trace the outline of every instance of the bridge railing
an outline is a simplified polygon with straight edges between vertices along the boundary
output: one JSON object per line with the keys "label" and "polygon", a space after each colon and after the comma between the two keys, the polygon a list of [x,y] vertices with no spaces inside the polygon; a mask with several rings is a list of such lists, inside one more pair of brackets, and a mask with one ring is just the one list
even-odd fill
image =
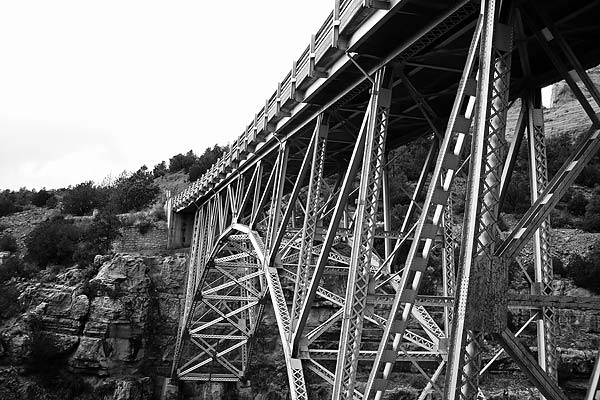
{"label": "bridge railing", "polygon": [[387,2],[386,0],[368,0],[365,4],[364,0],[335,0],[335,7],[311,39],[310,43],[293,63],[291,71],[287,73],[275,91],[256,114],[253,121],[249,124],[244,132],[234,143],[228,154],[217,161],[201,178],[194,182],[187,188],[174,197],[173,204],[175,210],[181,210],[204,195],[253,151],[257,145],[265,141],[269,133],[273,131],[276,124],[281,119],[290,116],[289,111],[297,104],[302,101],[301,91],[307,88],[317,79],[325,76],[321,71],[333,61],[331,55],[338,55],[342,52],[337,47],[335,32],[349,37],[355,29],[357,24]]}
{"label": "bridge railing", "polygon": [[314,37],[314,51],[315,63],[318,64],[321,60],[328,50],[332,49],[334,44],[332,40],[333,26],[333,12],[329,14],[329,15]]}

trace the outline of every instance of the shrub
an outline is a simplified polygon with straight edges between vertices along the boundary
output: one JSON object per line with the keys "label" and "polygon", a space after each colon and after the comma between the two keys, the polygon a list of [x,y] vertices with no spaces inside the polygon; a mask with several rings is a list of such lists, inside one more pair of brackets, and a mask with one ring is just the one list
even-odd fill
{"label": "shrub", "polygon": [[13,253],[18,252],[18,245],[16,240],[13,235],[7,234],[1,234],[0,237],[0,251],[7,251]]}
{"label": "shrub", "polygon": [[79,244],[73,256],[74,261],[80,264],[87,265],[92,263],[95,256],[108,253],[111,249],[113,241],[121,235],[120,230],[122,224],[118,217],[107,210],[100,210],[92,222],[90,226],[83,234],[82,240]]}
{"label": "shrub", "polygon": [[203,175],[206,170],[202,170],[198,165],[193,165],[190,169],[188,175],[188,180],[189,182],[193,182],[197,180]]}
{"label": "shrub", "polygon": [[600,294],[600,242],[594,245],[591,252],[584,258],[578,255],[575,256],[573,260],[569,263],[568,270],[569,275],[573,280],[576,285],[593,291]]}
{"label": "shrub", "polygon": [[[46,367],[38,368],[40,373],[36,374],[40,383],[45,389],[54,394],[53,398],[64,400],[90,400],[112,398],[114,391],[114,382],[102,385],[102,392],[95,388],[82,377],[80,375],[66,371],[62,368],[54,368],[54,363]],[[112,392],[108,393],[104,387],[112,388]]]}
{"label": "shrub", "polygon": [[597,186],[591,198],[586,206],[585,213],[585,217],[582,226],[584,230],[592,232],[600,232],[600,186]]}
{"label": "shrub", "polygon": [[596,155],[594,159],[587,164],[577,178],[575,182],[582,185],[589,187],[593,187],[600,182],[600,160],[598,160],[598,155]]}
{"label": "shrub", "polygon": [[144,220],[137,224],[137,227],[140,234],[144,235],[154,226],[152,222],[148,220]]}
{"label": "shrub", "polygon": [[547,166],[549,178],[553,177],[563,164],[571,153],[573,148],[572,134],[564,133],[553,137],[549,137],[546,142]]}
{"label": "shrub", "polygon": [[561,259],[557,257],[553,257],[552,260],[553,269],[554,273],[559,275],[562,277],[566,277],[568,273],[566,269],[565,268],[564,264]]}
{"label": "shrub", "polygon": [[4,283],[8,281],[14,277],[19,277],[27,279],[33,276],[37,271],[37,270],[30,265],[24,262],[20,257],[16,256],[11,256],[5,260],[0,266],[0,284]]}
{"label": "shrub", "polygon": [[111,248],[112,242],[121,235],[120,231],[121,223],[118,217],[105,210],[101,210],[95,217],[90,227],[85,234],[85,240],[94,244],[98,251],[98,254],[106,254]]}
{"label": "shrub", "polygon": [[47,205],[48,200],[54,196],[53,194],[49,192],[44,189],[42,189],[38,192],[33,194],[31,201],[32,204],[38,207],[43,207]]}
{"label": "shrub", "polygon": [[188,180],[191,182],[195,181],[201,177],[221,156],[228,150],[228,146],[222,147],[216,145],[212,148],[207,148],[201,156],[197,157],[193,164],[189,169]]}
{"label": "shrub", "polygon": [[573,215],[580,216],[584,215],[586,211],[586,207],[588,203],[588,201],[584,195],[580,192],[576,192],[570,199],[567,204],[567,208]]}
{"label": "shrub", "polygon": [[162,162],[155,165],[152,172],[154,178],[157,178],[165,175],[168,171],[165,160],[164,162],[163,160]]}
{"label": "shrub", "polygon": [[572,228],[575,224],[572,218],[569,213],[561,210],[553,209],[550,215],[551,226],[554,228]]}
{"label": "shrub", "polygon": [[506,193],[503,206],[503,211],[511,213],[521,214],[528,210],[531,204],[531,200],[529,180],[527,173],[527,168],[523,166],[524,169],[514,168]]}
{"label": "shrub", "polygon": [[155,203],[152,207],[149,213],[150,216],[153,220],[158,221],[165,221],[168,219],[167,218],[164,206],[163,206],[162,202],[158,203]]}
{"label": "shrub", "polygon": [[415,160],[425,160],[430,146],[429,142],[425,139],[421,139],[409,143],[394,150],[387,158],[395,160],[391,163],[390,167],[392,174],[401,171],[405,174],[407,179],[410,181],[416,182],[418,179],[422,169],[421,163],[416,163]]}
{"label": "shrub", "polygon": [[46,203],[46,207],[51,209],[56,208],[57,204],[58,206],[58,201],[57,197],[53,195],[53,196],[48,199]]}
{"label": "shrub", "polygon": [[21,306],[18,300],[19,294],[20,294],[15,285],[4,285],[0,287],[0,318],[7,319],[17,315],[21,312]]}
{"label": "shrub", "polygon": [[[596,153],[588,163],[584,167],[582,172],[578,176],[575,181],[577,183],[592,188],[600,183],[600,154]],[[586,135],[585,134],[579,136],[576,141],[577,144],[579,144],[585,139]]]}
{"label": "shrub", "polygon": [[187,173],[196,160],[197,158],[191,149],[189,152],[184,155],[180,153],[170,158],[169,163],[169,172],[174,173],[182,170]]}
{"label": "shrub", "polygon": [[5,216],[18,211],[13,198],[8,190],[0,193],[0,217]]}
{"label": "shrub", "polygon": [[146,166],[142,166],[138,171],[130,175],[123,175],[117,179],[111,193],[110,199],[111,207],[115,212],[123,213],[140,210],[150,204],[156,197],[160,190],[154,183],[153,175],[148,170]]}
{"label": "shrub", "polygon": [[89,214],[95,209],[106,203],[106,192],[101,188],[97,186],[91,181],[87,181],[79,184],[74,187],[67,190],[63,198],[63,209],[66,213],[81,216]]}
{"label": "shrub", "polygon": [[44,268],[50,263],[62,264],[63,265],[72,261],[74,253],[83,233],[70,221],[65,220],[61,215],[56,217],[42,222],[26,237],[25,244],[27,248],[29,258],[40,266]]}

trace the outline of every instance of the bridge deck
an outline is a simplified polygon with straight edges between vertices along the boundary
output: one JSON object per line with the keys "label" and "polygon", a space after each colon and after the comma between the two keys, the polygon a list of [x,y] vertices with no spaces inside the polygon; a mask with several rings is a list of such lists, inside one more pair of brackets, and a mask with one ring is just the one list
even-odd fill
{"label": "bridge deck", "polygon": [[[363,0],[337,0],[334,8],[298,59],[294,61],[292,69],[277,86],[276,90],[260,109],[231,148],[209,171],[174,199],[174,209],[179,212],[191,212],[195,201],[199,205],[215,191],[226,186],[226,182],[236,174],[247,170],[258,160],[264,158],[281,140],[308,141],[309,124],[319,112],[327,109],[334,120],[330,125],[329,152],[342,162],[347,159],[367,101],[369,82],[350,57],[368,73],[391,60],[395,61],[412,83],[427,100],[439,117],[436,123],[443,124],[449,113],[479,9],[477,4],[466,1],[430,1],[406,0],[374,1],[374,7],[363,6]],[[523,2],[530,5],[540,4],[586,68],[600,63],[600,48],[597,43],[600,27],[596,20],[600,12],[600,1],[540,1]],[[387,148],[393,148],[431,131],[404,85],[399,80],[394,86]],[[561,79],[548,58],[534,42],[534,32],[526,31],[532,71],[536,81],[525,81],[520,67],[518,51],[514,52],[510,96],[515,97],[527,86],[545,86]],[[328,164],[327,169],[333,170],[339,166]]]}

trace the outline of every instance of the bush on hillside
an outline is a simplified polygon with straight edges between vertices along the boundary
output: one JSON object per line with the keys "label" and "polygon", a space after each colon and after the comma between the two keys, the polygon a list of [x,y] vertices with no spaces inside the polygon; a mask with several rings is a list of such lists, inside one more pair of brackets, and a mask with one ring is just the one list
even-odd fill
{"label": "bush on hillside", "polygon": [[27,236],[25,242],[28,252],[28,258],[44,269],[49,263],[64,265],[68,264],[72,262],[74,253],[82,236],[81,230],[70,221],[65,220],[61,215],[42,222]]}
{"label": "bush on hillside", "polygon": [[21,312],[22,308],[18,300],[20,294],[14,284],[0,286],[0,319],[7,319],[15,316]]}
{"label": "bush on hillside", "polygon": [[92,181],[88,181],[79,184],[74,187],[67,190],[63,198],[63,208],[64,212],[70,214],[78,216],[88,215],[95,209],[106,203],[106,190],[97,186]]}
{"label": "bush on hillside", "polygon": [[47,204],[48,200],[55,196],[54,195],[44,189],[41,189],[41,190],[33,194],[31,201],[33,205],[37,206],[38,207],[45,207]]}
{"label": "bush on hillside", "polygon": [[577,183],[587,187],[593,187],[599,183],[600,183],[600,161],[598,153],[584,168],[575,181]]}
{"label": "bush on hillside", "polygon": [[209,170],[212,165],[228,150],[228,146],[222,147],[216,145],[212,148],[207,148],[201,156],[197,157],[193,164],[189,170],[188,178],[190,182],[193,182],[200,178],[205,172]]}
{"label": "bush on hillside", "polygon": [[577,286],[588,289],[596,293],[600,293],[600,243],[596,243],[591,252],[584,258],[578,255],[575,256],[568,266],[568,271],[569,275]]}
{"label": "bush on hillside", "polygon": [[555,256],[556,257],[552,257],[552,262],[553,270],[554,274],[558,274],[562,277],[566,277],[568,274],[567,270],[562,260],[559,258]]}
{"label": "bush on hillside", "polygon": [[586,211],[586,207],[588,203],[588,201],[582,193],[578,191],[573,195],[570,198],[567,204],[567,208],[573,215],[580,216],[584,215]]}
{"label": "bush on hillside", "polygon": [[162,162],[155,165],[152,172],[154,178],[157,178],[165,175],[168,171],[165,160],[164,162],[163,160]]}
{"label": "bush on hillside", "polygon": [[565,210],[553,209],[550,214],[550,221],[551,227],[556,228],[573,228],[576,224],[572,216]]}
{"label": "bush on hillside", "polygon": [[178,154],[169,159],[169,172],[173,173],[178,172],[183,170],[187,174],[197,158],[195,155],[191,149],[188,153],[184,154]]}
{"label": "bush on hillside", "polygon": [[4,260],[0,267],[0,285],[8,281],[14,277],[18,277],[27,279],[33,276],[38,270],[34,267],[26,263],[18,256],[12,256]]}
{"label": "bush on hillside", "polygon": [[[582,171],[578,176],[575,181],[578,184],[588,187],[593,188],[600,183],[600,154],[596,153],[589,161],[584,167]],[[578,137],[575,142],[577,142],[573,145],[573,149],[580,144],[584,140],[587,135],[583,134]]]}
{"label": "bush on hillside", "polygon": [[13,235],[7,234],[1,234],[0,237],[0,251],[7,251],[13,253],[18,252],[18,245],[16,240]]}
{"label": "bush on hillside", "polygon": [[[561,134],[548,138],[546,142],[547,161],[549,177],[553,177],[576,147],[576,142],[583,140],[584,135],[580,136],[575,142],[572,133],[566,132]],[[600,155],[596,155],[588,164],[576,179],[575,183],[588,187],[593,187],[600,182]]]}
{"label": "bush on hillside", "polygon": [[503,211],[509,213],[522,214],[528,210],[531,204],[531,198],[529,180],[526,167],[523,169],[514,168],[505,196],[503,206]]}
{"label": "bush on hillside", "polygon": [[547,165],[549,179],[552,178],[564,163],[573,150],[573,146],[572,135],[568,133],[563,133],[546,139]]}
{"label": "bush on hillside", "polygon": [[6,190],[0,194],[0,217],[8,215],[18,211],[20,211],[15,203],[14,197],[10,191]]}
{"label": "bush on hillside", "polygon": [[5,190],[0,193],[0,217],[8,215],[13,213],[22,211],[28,207],[32,203],[32,199],[35,194],[35,192],[29,190],[23,187],[17,191]]}
{"label": "bush on hillside", "polygon": [[73,260],[81,265],[90,265],[93,261],[95,256],[110,253],[112,246],[112,242],[121,235],[120,230],[122,224],[118,217],[107,210],[100,210],[88,228],[83,232],[81,240],[73,256]]}
{"label": "bush on hillside", "polygon": [[54,194],[53,196],[49,198],[46,202],[45,206],[50,209],[55,209],[58,204],[58,199]]}
{"label": "bush on hillside", "polygon": [[582,224],[582,228],[587,231],[594,232],[600,232],[600,185],[595,190],[585,209],[585,216]]}
{"label": "bush on hillside", "polygon": [[154,201],[160,190],[154,183],[154,178],[151,172],[149,172],[146,166],[142,166],[138,171],[130,175],[124,174],[116,180],[110,194],[110,203],[113,211],[119,213],[124,213],[132,211],[138,211],[144,208]]}

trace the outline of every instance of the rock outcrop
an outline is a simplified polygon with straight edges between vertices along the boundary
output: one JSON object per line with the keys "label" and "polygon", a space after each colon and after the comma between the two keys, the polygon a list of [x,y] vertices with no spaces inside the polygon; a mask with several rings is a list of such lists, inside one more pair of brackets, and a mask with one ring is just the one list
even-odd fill
{"label": "rock outcrop", "polygon": [[146,257],[122,254],[112,256],[97,257],[92,269],[69,268],[58,274],[54,282],[46,282],[42,279],[21,283],[19,301],[27,311],[22,315],[5,323],[0,329],[0,366],[22,366],[21,372],[44,370],[52,366],[86,378],[91,382],[112,382],[113,400],[149,400],[159,382],[153,382],[148,376],[153,376],[171,362],[169,356],[182,302],[182,289],[186,258],[182,254]]}

